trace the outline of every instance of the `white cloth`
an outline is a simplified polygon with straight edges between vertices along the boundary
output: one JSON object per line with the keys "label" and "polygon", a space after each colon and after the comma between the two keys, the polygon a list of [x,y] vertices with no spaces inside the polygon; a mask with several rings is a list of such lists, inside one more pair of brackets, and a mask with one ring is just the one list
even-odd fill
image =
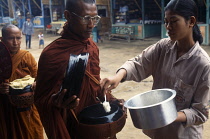
{"label": "white cloth", "polygon": [[44,39],[44,35],[42,34],[38,34],[38,36],[39,40],[43,40]]}

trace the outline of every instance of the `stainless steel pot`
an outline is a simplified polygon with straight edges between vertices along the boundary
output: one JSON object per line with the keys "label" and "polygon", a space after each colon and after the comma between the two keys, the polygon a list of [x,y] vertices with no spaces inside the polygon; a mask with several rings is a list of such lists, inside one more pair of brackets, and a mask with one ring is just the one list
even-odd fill
{"label": "stainless steel pot", "polygon": [[152,90],[147,92],[141,93],[135,96],[134,96],[125,102],[124,106],[128,108],[134,125],[136,128],[143,129],[154,129],[158,128],[163,127],[173,122],[177,117],[177,112],[174,99],[176,95],[176,91],[171,89],[155,89],[157,90]]}

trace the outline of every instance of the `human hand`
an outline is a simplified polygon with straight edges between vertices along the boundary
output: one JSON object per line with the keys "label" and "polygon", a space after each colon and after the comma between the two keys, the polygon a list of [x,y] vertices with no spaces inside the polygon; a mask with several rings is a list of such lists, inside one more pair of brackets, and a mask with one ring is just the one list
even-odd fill
{"label": "human hand", "polygon": [[55,106],[59,108],[72,109],[76,108],[79,104],[79,97],[78,99],[76,95],[73,95],[73,96],[69,98],[64,100],[64,97],[67,91],[67,89],[63,89],[62,91],[54,95],[52,95],[53,103]]}
{"label": "human hand", "polygon": [[112,104],[118,105],[125,113],[126,115],[127,113],[127,109],[124,105],[125,101],[124,99],[116,99],[110,102]]}
{"label": "human hand", "polygon": [[100,81],[100,84],[102,91],[104,94],[112,92],[111,91],[111,90],[117,87],[120,81],[118,81],[115,79],[115,75],[114,77],[105,78]]}
{"label": "human hand", "polygon": [[119,70],[115,76],[107,78],[105,78],[100,81],[100,85],[103,93],[105,94],[106,93],[110,93],[112,89],[116,88],[119,84],[121,80],[125,77],[126,73],[126,70],[124,69],[120,69],[122,70]]}
{"label": "human hand", "polygon": [[8,96],[9,92],[9,82],[7,80],[6,82],[2,82],[0,85],[0,94],[7,94]]}
{"label": "human hand", "polygon": [[34,82],[33,84],[32,82],[31,88],[33,91],[34,92],[35,92],[36,86],[36,82]]}

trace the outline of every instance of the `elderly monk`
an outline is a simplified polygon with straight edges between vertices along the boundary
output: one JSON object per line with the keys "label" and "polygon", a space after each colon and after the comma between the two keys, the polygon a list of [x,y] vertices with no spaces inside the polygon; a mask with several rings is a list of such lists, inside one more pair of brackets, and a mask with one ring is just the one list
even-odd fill
{"label": "elderly monk", "polygon": [[[9,90],[9,84],[8,82],[7,82],[0,83],[0,138],[3,139],[43,139],[43,128],[36,108],[34,104],[32,106],[25,108],[21,108],[17,107],[14,103],[11,102],[11,96]],[[21,32],[16,26],[10,24],[6,25],[2,28],[2,38],[0,43],[4,43],[8,49],[11,55],[12,63],[12,73],[10,78],[9,79],[10,82],[16,79],[22,78],[27,75],[29,75],[32,77],[36,77],[37,73],[37,64],[33,56],[29,52],[24,50],[20,50],[21,40],[22,39]],[[26,98],[22,97],[22,99],[30,99],[26,97],[24,97]],[[23,100],[26,102],[29,100]]]}
{"label": "elderly monk", "polygon": [[[45,129],[48,138],[53,139],[80,139],[84,138],[86,139],[90,138],[93,139],[95,138],[88,135],[82,135],[77,133],[75,115],[77,116],[82,109],[93,104],[99,103],[96,97],[98,97],[103,100],[103,95],[100,89],[100,84],[99,82],[100,78],[99,55],[99,50],[95,43],[90,38],[93,29],[100,19],[97,13],[96,5],[94,0],[67,0],[66,7],[64,14],[67,21],[64,27],[64,30],[61,37],[57,39],[47,46],[43,51],[40,57],[38,67],[37,84],[35,94],[35,104],[39,112],[41,120]],[[66,69],[69,61],[70,54],[74,54],[77,55],[85,52],[89,53],[89,57],[88,62],[86,68],[86,73],[83,79],[83,82],[78,96],[73,96],[65,100],[63,100],[66,90],[64,89],[60,91],[64,78]]]}

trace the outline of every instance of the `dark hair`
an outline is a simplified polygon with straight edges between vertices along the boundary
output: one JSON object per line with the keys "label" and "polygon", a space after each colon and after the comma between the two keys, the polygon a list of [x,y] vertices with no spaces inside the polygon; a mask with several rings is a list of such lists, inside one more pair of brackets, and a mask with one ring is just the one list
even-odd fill
{"label": "dark hair", "polygon": [[67,0],[65,9],[69,11],[73,11],[72,12],[76,11],[77,8],[78,10],[78,5],[81,1],[82,2],[90,4],[95,4],[95,0]]}
{"label": "dark hair", "polygon": [[[192,0],[172,0],[166,5],[165,10],[165,11],[170,10],[170,11],[175,13],[185,18],[186,21],[190,19],[191,16],[194,16],[196,19],[197,21],[198,13],[198,9],[196,3]],[[198,41],[200,45],[203,41],[203,38],[199,29],[198,25],[196,23],[193,28],[193,37],[194,41]]]}
{"label": "dark hair", "polygon": [[8,32],[7,33],[7,29],[12,28],[18,28],[18,27],[12,24],[8,24],[4,25],[1,31],[2,31],[2,36],[3,38],[6,37]]}

